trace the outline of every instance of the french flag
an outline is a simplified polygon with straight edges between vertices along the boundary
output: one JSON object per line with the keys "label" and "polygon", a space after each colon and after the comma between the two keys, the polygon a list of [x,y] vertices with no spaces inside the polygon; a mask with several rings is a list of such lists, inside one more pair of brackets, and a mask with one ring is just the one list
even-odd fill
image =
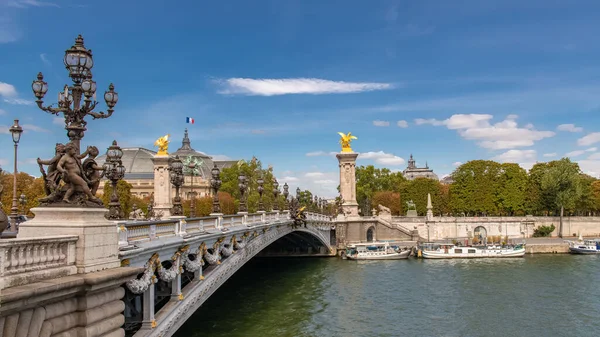
{"label": "french flag", "polygon": [[188,117],[186,117],[186,123],[193,124],[194,124],[195,121],[194,118]]}

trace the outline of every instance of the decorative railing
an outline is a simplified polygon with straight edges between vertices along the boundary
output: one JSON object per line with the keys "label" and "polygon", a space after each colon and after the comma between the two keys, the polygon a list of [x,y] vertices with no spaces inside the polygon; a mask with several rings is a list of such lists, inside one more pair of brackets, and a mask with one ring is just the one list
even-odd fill
{"label": "decorative railing", "polygon": [[25,284],[35,282],[44,279],[53,278],[57,272],[63,276],[76,273],[75,261],[75,249],[78,236],[53,236],[49,237],[28,239],[9,239],[0,241],[0,290],[18,284]]}
{"label": "decorative railing", "polygon": [[[250,227],[256,225],[273,223],[290,220],[289,212],[265,212],[249,214],[241,214],[177,219],[150,221],[137,221],[121,222],[117,224],[119,235],[119,247],[128,246],[133,244],[156,240],[162,237],[175,236],[200,235],[207,233],[212,230],[219,230],[223,231],[233,227],[246,226]],[[332,220],[331,217],[322,214],[310,213],[306,213],[307,220],[328,222]]]}

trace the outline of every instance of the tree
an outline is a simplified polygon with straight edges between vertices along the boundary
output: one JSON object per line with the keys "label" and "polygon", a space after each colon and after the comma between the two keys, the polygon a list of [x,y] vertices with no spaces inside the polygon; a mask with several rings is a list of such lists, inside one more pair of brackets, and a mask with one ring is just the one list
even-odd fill
{"label": "tree", "polygon": [[556,207],[560,208],[560,219],[558,231],[558,236],[562,238],[563,232],[563,220],[564,208],[575,207],[575,201],[580,197],[581,193],[580,170],[578,164],[571,162],[568,158],[564,158],[553,163],[555,164],[551,166],[542,177],[542,190],[553,196],[553,200]]}
{"label": "tree", "polygon": [[402,208],[401,202],[400,193],[389,191],[381,191],[379,192],[375,192],[372,199],[372,208],[378,209],[377,208],[379,204],[390,209],[392,215],[397,216],[401,214]]}
{"label": "tree", "polygon": [[501,167],[499,163],[488,160],[473,160],[461,165],[453,172],[452,177],[454,181],[450,188],[451,202],[451,206],[454,212],[462,213],[489,214],[496,214],[497,210],[496,199],[496,192],[498,188],[499,178]]}
{"label": "tree", "polygon": [[595,199],[593,194],[592,185],[597,179],[591,176],[584,174],[580,174],[580,183],[581,193],[577,201],[576,199],[574,212],[579,215],[586,215],[596,210]]}
{"label": "tree", "polygon": [[[28,216],[33,216],[29,209],[39,206],[38,199],[44,197],[45,193],[43,187],[43,179],[39,177],[37,178],[23,172],[19,172],[17,175],[17,198],[19,199],[22,194],[26,196],[26,204],[22,206],[18,200],[17,205],[19,214],[23,213]],[[13,174],[3,172],[0,176],[0,183],[2,186],[1,201],[3,211],[10,216],[13,197]]]}
{"label": "tree", "polygon": [[400,172],[393,173],[389,169],[385,168],[380,169],[376,168],[372,165],[362,166],[356,168],[356,193],[357,201],[364,214],[368,214],[372,201],[375,192],[388,191],[399,192],[403,182],[406,181]]}
{"label": "tree", "polygon": [[427,195],[430,194],[432,199],[432,203],[434,208],[433,210],[436,214],[440,214],[442,205],[441,196],[441,185],[439,181],[427,178],[417,178],[411,181],[406,181],[402,186],[400,195],[404,206],[407,201],[412,200],[415,204],[418,215],[425,215],[427,211]]}
{"label": "tree", "polygon": [[221,211],[222,213],[227,215],[230,214],[235,214],[236,212],[236,207],[234,198],[228,193],[219,191],[218,194]]}
{"label": "tree", "polygon": [[523,211],[525,207],[525,192],[527,188],[527,172],[516,163],[503,163],[501,167],[497,192],[496,199],[497,208],[507,215],[515,215],[515,212]]}
{"label": "tree", "polygon": [[[128,218],[129,213],[131,212],[133,203],[132,198],[131,190],[133,187],[132,185],[124,180],[119,180],[117,184],[117,194],[121,207],[121,218]],[[104,185],[103,191],[103,195],[101,197],[105,207],[108,207],[112,193],[112,182],[106,181]]]}

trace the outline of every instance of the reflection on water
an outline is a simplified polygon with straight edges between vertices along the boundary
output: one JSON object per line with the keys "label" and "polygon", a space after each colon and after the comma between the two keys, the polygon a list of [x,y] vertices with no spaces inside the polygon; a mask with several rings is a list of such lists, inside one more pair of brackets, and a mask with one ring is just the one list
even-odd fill
{"label": "reflection on water", "polygon": [[335,258],[311,259],[255,259],[243,268],[208,300],[179,331],[177,336],[473,336],[595,336],[600,330],[600,256],[538,255],[512,259],[357,261],[342,260]]}

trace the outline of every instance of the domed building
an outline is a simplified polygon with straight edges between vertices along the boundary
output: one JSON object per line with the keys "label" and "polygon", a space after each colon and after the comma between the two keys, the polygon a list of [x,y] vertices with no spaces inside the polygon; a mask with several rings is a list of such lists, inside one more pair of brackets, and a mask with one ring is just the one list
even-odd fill
{"label": "domed building", "polygon": [[407,168],[403,172],[403,176],[408,180],[413,180],[417,178],[427,178],[432,179],[439,180],[438,176],[434,173],[432,169],[430,169],[426,163],[425,167],[419,168],[416,165],[416,163],[411,153]]}
{"label": "domed building", "polygon": [[[184,162],[192,160],[198,163],[197,171],[194,175],[192,185],[192,177],[186,173],[184,183],[180,189],[180,193],[183,199],[191,199],[192,192],[197,197],[210,196],[211,192],[210,185],[211,171],[215,163],[220,170],[233,165],[238,162],[234,160],[226,161],[218,161],[214,160],[203,152],[197,151],[192,148],[187,129],[185,129],[181,147],[174,152],[169,153],[170,157],[178,156]],[[152,159],[158,152],[140,147],[132,147],[130,148],[122,148],[123,153],[122,162],[126,169],[124,180],[133,186],[131,191],[133,195],[144,198],[151,195],[154,190],[154,165]],[[102,166],[106,159],[106,155],[102,155],[97,158],[98,165]],[[100,185],[104,186],[105,177]],[[171,195],[175,195],[175,187]],[[102,193],[102,186],[98,192]]]}

